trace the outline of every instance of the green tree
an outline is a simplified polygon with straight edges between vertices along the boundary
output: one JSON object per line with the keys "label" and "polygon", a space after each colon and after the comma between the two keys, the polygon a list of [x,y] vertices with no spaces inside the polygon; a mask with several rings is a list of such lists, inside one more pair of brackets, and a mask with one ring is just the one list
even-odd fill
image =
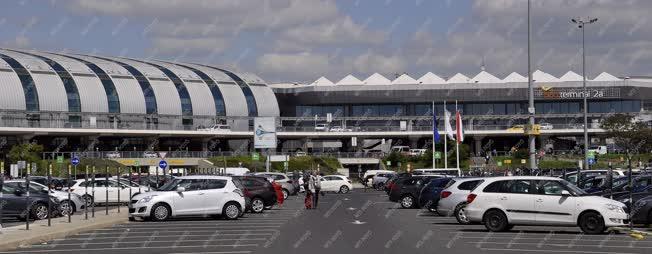
{"label": "green tree", "polygon": [[18,161],[36,162],[42,159],[40,155],[44,149],[42,145],[40,145],[33,143],[27,143],[23,144],[18,144],[13,146],[8,153],[8,157],[12,164]]}
{"label": "green tree", "polygon": [[608,136],[614,139],[615,144],[622,149],[626,150],[630,154],[644,153],[652,149],[652,128],[645,123],[635,119],[634,116],[621,114],[616,114],[606,118],[605,118],[601,124],[601,128],[605,130]]}

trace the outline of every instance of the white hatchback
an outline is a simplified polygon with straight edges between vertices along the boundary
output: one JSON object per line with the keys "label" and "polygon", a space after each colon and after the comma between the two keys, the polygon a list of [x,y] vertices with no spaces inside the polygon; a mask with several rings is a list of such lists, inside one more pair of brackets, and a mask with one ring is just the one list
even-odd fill
{"label": "white hatchback", "polygon": [[346,176],[338,175],[328,175],[321,177],[321,191],[327,192],[348,193],[352,188],[352,184],[350,180]]}
{"label": "white hatchback", "polygon": [[604,232],[608,227],[625,226],[628,222],[628,215],[625,211],[626,207],[623,203],[598,196],[587,196],[587,193],[566,181],[558,178],[545,177],[519,176],[517,177],[499,177],[487,178],[472,191],[467,197],[466,215],[471,222],[482,222],[488,230],[496,232],[509,230],[516,225],[528,225],[579,226],[582,231],[587,234],[598,234]]}
{"label": "white hatchback", "polygon": [[446,216],[455,216],[459,224],[469,224],[468,218],[466,217],[465,210],[468,193],[484,180],[483,178],[453,178],[440,193],[440,198],[437,204],[436,210],[439,215]]}
{"label": "white hatchback", "polygon": [[128,202],[132,196],[144,192],[145,192],[149,189],[145,186],[134,186],[123,183],[113,179],[108,179],[108,181],[104,178],[95,178],[95,180],[89,179],[88,180],[82,179],[74,180],[71,190],[74,193],[81,196],[86,205],[91,206],[94,202],[95,204],[102,203],[124,203]]}
{"label": "white hatchback", "polygon": [[243,191],[231,177],[207,175],[192,176],[178,177],[162,186],[159,190],[140,194],[133,197],[129,205],[129,219],[132,220],[137,217],[157,221],[163,221],[172,217],[183,216],[203,216],[207,215],[220,216],[233,220],[242,215],[245,207],[245,200]]}

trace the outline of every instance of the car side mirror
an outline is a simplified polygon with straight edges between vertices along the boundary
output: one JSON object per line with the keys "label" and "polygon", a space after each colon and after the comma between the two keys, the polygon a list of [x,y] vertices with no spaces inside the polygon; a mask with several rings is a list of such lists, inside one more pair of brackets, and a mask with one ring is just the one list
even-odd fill
{"label": "car side mirror", "polygon": [[570,192],[569,192],[566,190],[562,190],[561,195],[564,196],[571,196]]}
{"label": "car side mirror", "polygon": [[177,187],[176,191],[179,193],[181,193],[185,191],[185,188],[183,187]]}

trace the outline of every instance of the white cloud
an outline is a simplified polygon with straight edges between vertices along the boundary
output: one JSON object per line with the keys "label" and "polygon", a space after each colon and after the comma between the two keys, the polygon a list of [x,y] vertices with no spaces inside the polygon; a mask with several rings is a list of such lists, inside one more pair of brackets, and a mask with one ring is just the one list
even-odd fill
{"label": "white cloud", "polygon": [[380,44],[385,41],[387,34],[383,32],[367,30],[361,25],[355,23],[348,15],[347,17],[338,19],[331,23],[322,23],[315,25],[308,25],[292,28],[285,31],[282,36],[289,40],[299,43],[315,45],[330,45],[345,44],[349,45],[358,43],[365,44]]}
{"label": "white cloud", "polygon": [[289,74],[298,79],[309,79],[327,72],[332,69],[329,57],[323,54],[316,54],[304,52],[305,53],[291,54],[283,54],[273,53],[265,54],[258,58],[257,65],[258,70],[262,73],[270,74],[275,76],[280,75],[285,75]]}
{"label": "white cloud", "polygon": [[406,71],[407,65],[406,60],[401,57],[397,56],[388,56],[376,54],[371,52],[366,53],[358,56],[353,60],[353,66],[357,72],[366,74],[378,72],[381,73],[401,73]]}
{"label": "white cloud", "polygon": [[216,53],[222,52],[226,48],[228,44],[226,40],[222,38],[187,38],[165,37],[158,37],[153,40],[154,47],[154,51],[155,50],[161,53],[179,53],[180,50],[185,52],[200,51],[212,51]]}

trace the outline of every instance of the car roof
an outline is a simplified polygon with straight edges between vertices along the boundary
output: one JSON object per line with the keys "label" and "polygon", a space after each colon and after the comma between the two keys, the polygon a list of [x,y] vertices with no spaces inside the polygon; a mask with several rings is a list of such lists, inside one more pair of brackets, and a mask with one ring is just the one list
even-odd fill
{"label": "car roof", "polygon": [[558,181],[563,179],[557,177],[541,176],[499,176],[495,177],[489,177],[484,179],[491,180],[496,180],[494,181],[501,180],[554,180]]}
{"label": "car roof", "polygon": [[224,176],[206,175],[193,175],[191,176],[187,176],[175,177],[175,179],[215,179],[226,180],[230,180],[233,178],[229,176]]}

